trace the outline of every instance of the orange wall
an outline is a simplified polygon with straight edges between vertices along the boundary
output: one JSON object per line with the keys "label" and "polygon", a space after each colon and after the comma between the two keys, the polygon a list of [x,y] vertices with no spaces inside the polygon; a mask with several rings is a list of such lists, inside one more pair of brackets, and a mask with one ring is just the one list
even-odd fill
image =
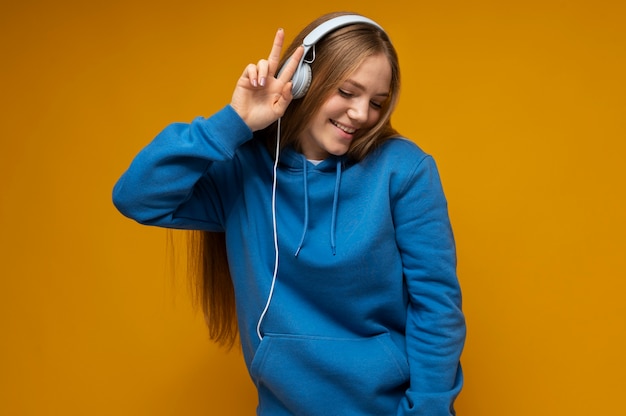
{"label": "orange wall", "polygon": [[314,16],[337,8],[366,13],[386,26],[399,50],[405,85],[394,125],[437,158],[446,188],[459,249],[459,268],[469,329],[464,357],[467,384],[457,404],[460,415],[594,415],[623,413],[626,331],[626,205],[624,157],[626,153],[626,8],[621,1],[519,1],[379,2],[322,0],[302,7],[280,0],[271,3],[192,1],[110,1],[105,3],[27,0],[0,5],[1,97],[0,210],[0,415],[252,415],[256,397],[237,350],[227,354],[207,342],[201,318],[190,309],[183,282],[172,282],[166,274],[164,230],[139,226],[117,214],[110,202],[110,189],[133,155],[167,123],[210,114],[228,102],[233,84],[247,62],[266,56],[276,27],[283,26],[289,36]]}

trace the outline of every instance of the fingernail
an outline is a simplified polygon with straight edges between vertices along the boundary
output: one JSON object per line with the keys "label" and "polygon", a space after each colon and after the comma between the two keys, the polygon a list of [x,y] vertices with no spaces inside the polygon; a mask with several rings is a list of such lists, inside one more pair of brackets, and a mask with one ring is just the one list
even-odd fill
{"label": "fingernail", "polygon": [[257,87],[257,81],[256,79],[252,79],[251,82],[253,86],[253,87]]}
{"label": "fingernail", "polygon": [[262,77],[260,80],[260,85],[263,86],[265,85],[265,81],[266,81],[265,77]]}

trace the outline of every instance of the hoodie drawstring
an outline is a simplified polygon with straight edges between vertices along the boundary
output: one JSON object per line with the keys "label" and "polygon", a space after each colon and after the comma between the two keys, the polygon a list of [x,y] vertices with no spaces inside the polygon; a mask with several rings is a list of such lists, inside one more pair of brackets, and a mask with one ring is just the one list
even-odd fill
{"label": "hoodie drawstring", "polygon": [[333,255],[336,255],[335,230],[336,232],[336,218],[337,212],[339,191],[341,179],[342,169],[342,164],[340,159],[338,158],[336,168],[336,181],[334,193],[331,221],[330,240],[331,238],[331,247]]}
{"label": "hoodie drawstring", "polygon": [[[335,239],[336,235],[336,221],[337,215],[339,194],[342,172],[342,163],[341,159],[337,159],[336,170],[336,179],[333,199],[333,203],[331,217],[330,242],[332,254],[336,256],[336,243]],[[308,181],[307,160],[303,156],[303,173],[304,207],[304,219],[303,230],[301,238],[294,256],[297,257],[301,251],[307,233],[309,220],[309,208]]]}
{"label": "hoodie drawstring", "polygon": [[304,199],[304,224],[303,231],[300,242],[297,249],[295,253],[295,257],[298,256],[303,244],[307,231],[308,227],[309,215],[308,190],[308,182],[307,175],[308,177],[307,168],[307,160],[303,157],[303,177]]}

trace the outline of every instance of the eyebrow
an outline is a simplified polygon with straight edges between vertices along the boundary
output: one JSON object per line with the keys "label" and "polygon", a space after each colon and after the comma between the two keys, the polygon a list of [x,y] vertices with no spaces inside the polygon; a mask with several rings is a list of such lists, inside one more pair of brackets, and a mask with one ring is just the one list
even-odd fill
{"label": "eyebrow", "polygon": [[[361,90],[365,90],[366,89],[364,85],[362,85],[362,84],[350,79],[344,81],[351,84],[355,87]],[[379,92],[381,93],[376,93],[375,96],[384,97],[389,97],[390,93],[388,92]]]}

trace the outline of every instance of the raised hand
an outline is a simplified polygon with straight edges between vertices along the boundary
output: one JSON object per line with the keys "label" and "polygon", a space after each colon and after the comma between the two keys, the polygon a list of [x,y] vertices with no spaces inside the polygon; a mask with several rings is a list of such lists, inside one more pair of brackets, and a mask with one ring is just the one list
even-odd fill
{"label": "raised hand", "polygon": [[231,100],[231,105],[252,131],[263,129],[275,121],[283,115],[292,99],[291,86],[291,79],[302,56],[303,50],[302,46],[296,49],[279,75],[275,77],[278,67],[284,40],[284,31],[280,28],[275,36],[269,58],[260,60],[257,64],[248,64],[238,81]]}

